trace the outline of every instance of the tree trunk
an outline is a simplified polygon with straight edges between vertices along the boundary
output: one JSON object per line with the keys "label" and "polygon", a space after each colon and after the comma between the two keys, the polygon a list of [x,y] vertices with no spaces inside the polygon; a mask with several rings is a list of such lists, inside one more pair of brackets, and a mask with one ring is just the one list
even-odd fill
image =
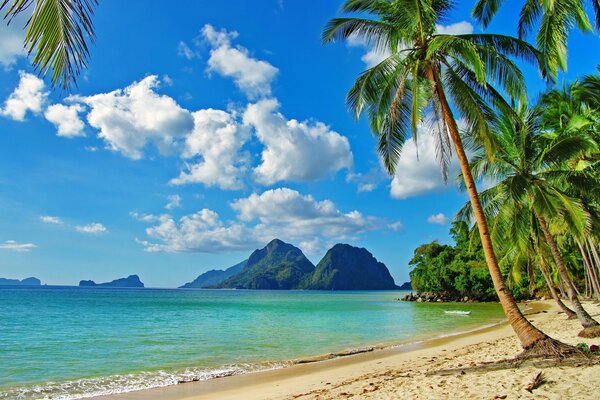
{"label": "tree trunk", "polygon": [[596,269],[594,265],[594,259],[591,252],[590,247],[588,242],[585,242],[585,246],[581,249],[585,248],[588,260],[588,265],[591,283],[594,290],[595,296],[597,300],[600,300],[600,283]]}
{"label": "tree trunk", "polygon": [[577,317],[576,313],[565,305],[560,298],[555,288],[553,283],[549,272],[544,262],[540,262],[540,269],[545,280],[552,297],[561,309],[566,314],[568,319],[573,319]]}
{"label": "tree trunk", "polygon": [[588,284],[587,280],[588,281],[593,293],[597,299],[600,299],[600,288],[597,280],[594,276],[594,271],[590,261],[592,260],[589,250],[586,253],[586,249],[580,244],[582,243],[577,242],[579,248],[582,256],[586,273],[586,284]]}
{"label": "tree trunk", "polygon": [[551,250],[559,272],[564,283],[573,308],[578,317],[581,324],[585,329],[579,333],[580,336],[593,337],[600,336],[600,324],[591,317],[583,307],[578,299],[577,294],[556,244],[549,230],[546,222],[544,218],[536,212],[535,215],[543,232],[545,238]]}
{"label": "tree trunk", "polygon": [[484,253],[496,293],[509,322],[519,339],[524,349],[532,349],[538,342],[542,343],[548,336],[534,326],[525,318],[505,284],[495,255],[486,219],[470,169],[468,158],[465,152],[452,111],[447,101],[440,78],[436,71],[431,71],[431,77],[434,82],[443,117],[454,145],[469,197],[477,223]]}

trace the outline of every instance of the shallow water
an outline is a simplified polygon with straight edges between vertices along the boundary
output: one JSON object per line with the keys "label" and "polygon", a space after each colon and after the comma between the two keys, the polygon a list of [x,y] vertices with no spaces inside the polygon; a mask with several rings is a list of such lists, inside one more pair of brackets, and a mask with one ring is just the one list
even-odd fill
{"label": "shallow water", "polygon": [[[17,288],[0,288],[0,399],[73,399],[175,384],[180,381],[198,380],[288,365],[291,360],[372,345],[390,345],[450,334],[503,320],[502,310],[498,304],[429,304],[394,301],[404,292],[329,292],[287,291],[107,289],[42,287],[33,289]],[[470,310],[470,316],[445,315],[444,310]]]}

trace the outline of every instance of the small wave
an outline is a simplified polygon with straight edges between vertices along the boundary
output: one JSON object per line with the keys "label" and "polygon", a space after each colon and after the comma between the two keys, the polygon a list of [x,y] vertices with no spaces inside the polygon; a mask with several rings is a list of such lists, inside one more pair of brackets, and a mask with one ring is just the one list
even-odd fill
{"label": "small wave", "polygon": [[288,363],[265,363],[261,364],[245,364],[226,366],[215,369],[200,369],[190,368],[178,371],[161,371],[136,373],[94,378],[87,378],[63,382],[47,382],[43,384],[16,388],[0,391],[0,400],[71,400],[102,396],[112,395],[147,389],[170,386],[183,383],[205,381],[211,379],[242,374],[250,372],[281,368],[290,364]]}

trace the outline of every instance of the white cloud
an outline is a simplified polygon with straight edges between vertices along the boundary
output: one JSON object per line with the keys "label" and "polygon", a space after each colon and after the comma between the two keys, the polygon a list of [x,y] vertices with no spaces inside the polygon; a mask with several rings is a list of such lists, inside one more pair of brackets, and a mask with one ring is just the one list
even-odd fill
{"label": "white cloud", "polygon": [[177,54],[182,57],[187,58],[185,59],[191,60],[198,57],[198,56],[185,42],[181,41],[180,41],[177,48]]}
{"label": "white cloud", "polygon": [[91,126],[100,130],[98,136],[106,141],[110,149],[117,151],[133,159],[140,159],[143,155],[142,150],[149,143],[154,144],[162,154],[168,154],[177,148],[177,141],[193,129],[193,119],[189,111],[182,108],[169,96],[156,94],[155,89],[160,85],[157,75],[151,75],[122,89],[86,97],[75,97],[71,100],[83,102],[90,107],[90,111],[87,115],[88,122]]}
{"label": "white cloud", "polygon": [[170,210],[181,207],[181,198],[182,197],[177,194],[173,195],[169,195],[168,198],[167,196],[168,202],[165,206],[166,209]]}
{"label": "white cloud", "polygon": [[86,225],[80,226],[76,226],[75,228],[78,232],[88,234],[99,234],[106,233],[108,232],[107,228],[103,225],[99,223],[91,223]]}
{"label": "white cloud", "polygon": [[441,213],[431,215],[427,218],[427,222],[431,224],[445,225],[449,223],[449,219],[446,215],[442,213]]}
{"label": "white cloud", "polygon": [[242,178],[248,168],[249,156],[241,151],[242,147],[250,138],[250,130],[236,121],[235,115],[221,110],[208,109],[198,111],[193,114],[195,124],[192,132],[186,139],[186,144],[182,156],[187,159],[200,159],[187,165],[187,170],[181,172],[180,176],[170,182],[176,185],[195,183],[202,183],[208,186],[216,186],[222,189],[235,190],[243,187]]}
{"label": "white cloud", "polygon": [[212,26],[208,24],[203,27],[201,32],[204,38],[211,46],[210,56],[208,62],[208,72],[216,72],[223,76],[233,78],[236,86],[251,98],[255,98],[259,96],[265,96],[271,94],[271,83],[279,70],[267,62],[253,58],[249,54],[247,49],[240,46],[232,47],[231,40],[238,36],[237,32],[229,32],[225,30],[218,31]]}
{"label": "white cloud", "polygon": [[[433,133],[425,131],[424,127],[419,127],[418,141],[418,155],[417,148],[412,140],[407,141],[402,148],[395,174],[391,183],[390,190],[391,197],[402,199],[424,194],[430,192],[442,190],[447,186],[443,180],[440,165],[436,157],[436,145]],[[455,157],[452,157],[449,167],[449,181],[452,182],[453,177],[457,175],[458,169],[458,164]]]}
{"label": "white cloud", "polygon": [[240,220],[246,222],[256,221],[268,227],[277,227],[278,231],[291,238],[298,239],[304,239],[320,235],[332,238],[344,239],[380,226],[380,222],[377,218],[364,216],[361,212],[355,211],[344,213],[338,210],[331,200],[317,201],[310,195],[303,195],[296,191],[286,188],[277,188],[279,189],[268,190],[261,194],[253,194],[248,197],[234,201],[231,206],[238,214]]}
{"label": "white cloud", "polygon": [[92,152],[93,153],[98,151],[98,148],[95,146],[87,146],[83,148],[85,149],[85,150],[89,152]]}
{"label": "white cloud", "polygon": [[81,104],[76,104],[69,106],[61,104],[54,104],[47,108],[44,114],[45,118],[56,126],[58,136],[71,137],[85,136],[84,129],[85,126],[83,122],[79,117],[79,113],[85,109]]}
{"label": "white cloud", "polygon": [[469,34],[473,33],[473,26],[469,22],[465,21],[460,22],[456,23],[444,26],[445,25],[436,25],[436,33],[440,34],[455,35],[465,34]]}
{"label": "white cloud", "polygon": [[6,100],[3,107],[0,111],[1,116],[2,115],[18,121],[23,121],[27,112],[30,111],[38,115],[42,110],[43,105],[47,97],[48,93],[44,91],[45,85],[43,81],[34,75],[19,70],[20,79],[19,84]]}
{"label": "white cloud", "polygon": [[131,214],[135,219],[158,223],[146,230],[147,235],[156,242],[140,241],[147,251],[156,251],[179,252],[186,251],[216,253],[232,251],[247,250],[262,246],[275,237],[296,244],[309,253],[314,254],[335,241],[352,239],[366,232],[378,229],[395,229],[379,218],[364,215],[358,211],[342,212],[329,200],[317,201],[312,197],[287,188],[279,188],[236,200],[229,205],[237,214],[237,220],[224,222],[217,213],[208,209],[202,209],[197,213],[183,217],[176,222],[170,215],[154,216]]}
{"label": "white cloud", "polygon": [[353,158],[347,138],[330,129],[327,125],[321,122],[312,123],[286,119],[282,114],[278,112],[279,104],[276,99],[264,99],[254,104],[250,104],[244,114],[244,123],[254,127],[259,140],[265,147],[262,152],[262,162],[254,170],[255,177],[258,183],[269,185],[281,181],[312,181],[324,178],[338,171],[352,166]]}
{"label": "white cloud", "polygon": [[35,244],[29,243],[24,243],[22,244],[17,242],[13,240],[8,240],[1,244],[0,245],[0,249],[18,252],[28,252],[37,247]]}
{"label": "white cloud", "polygon": [[18,57],[23,57],[27,55],[23,45],[25,36],[24,26],[29,16],[23,15],[18,16],[7,25],[7,20],[3,19],[0,23],[0,62],[6,70],[13,66],[16,62]]}
{"label": "white cloud", "polygon": [[399,221],[398,221],[388,225],[388,228],[393,231],[398,232],[400,232],[403,228],[403,224]]}
{"label": "white cloud", "polygon": [[264,244],[270,239],[259,237],[249,228],[242,224],[222,221],[217,213],[208,209],[203,209],[196,213],[183,217],[177,222],[170,216],[166,215],[160,216],[158,225],[153,226],[146,229],[146,234],[160,243],[153,243],[146,241],[139,241],[148,252],[191,252],[218,253],[251,249]]}
{"label": "white cloud", "polygon": [[377,166],[379,167],[372,168],[366,173],[357,173],[351,172],[347,173],[346,178],[346,182],[351,183],[356,183],[358,193],[369,192],[373,191],[378,187],[380,183],[386,180],[387,176],[384,174],[381,166]]}
{"label": "white cloud", "polygon": [[52,224],[63,224],[63,222],[59,217],[53,216],[40,216],[40,220],[45,223]]}

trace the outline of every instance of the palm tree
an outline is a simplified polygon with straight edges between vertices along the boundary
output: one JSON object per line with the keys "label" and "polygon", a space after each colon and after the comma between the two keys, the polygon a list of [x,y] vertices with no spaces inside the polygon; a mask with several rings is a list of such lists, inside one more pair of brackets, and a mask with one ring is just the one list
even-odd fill
{"label": "palm tree", "polygon": [[494,108],[511,109],[491,83],[495,83],[512,98],[522,98],[524,91],[523,76],[511,57],[516,57],[542,65],[540,52],[525,42],[508,36],[489,34],[448,35],[436,33],[436,24],[442,23],[451,10],[453,2],[449,0],[348,0],[342,7],[343,12],[368,14],[371,18],[353,17],[332,19],[325,28],[322,38],[325,43],[359,37],[380,49],[389,51],[391,55],[375,66],[361,74],[348,94],[347,102],[358,118],[366,109],[372,130],[378,139],[378,149],[388,173],[394,174],[401,150],[410,132],[416,142],[418,126],[430,115],[433,133],[437,139],[439,160],[445,172],[453,143],[477,222],[484,252],[497,295],[511,325],[528,355],[555,353],[568,350],[536,328],[524,317],[503,281],[491,240],[486,219],[481,205],[454,114],[452,104],[474,138],[485,147],[490,155],[494,152],[495,142],[488,125],[494,117]]}
{"label": "palm tree", "polygon": [[[500,114],[495,129],[500,145],[494,159],[490,160],[482,149],[476,151],[471,163],[472,172],[476,178],[487,178],[497,183],[480,194],[488,217],[493,219],[492,238],[527,250],[532,237],[543,238],[550,250],[574,310],[584,328],[578,335],[586,337],[600,337],[600,325],[585,311],[580,302],[558,245],[549,228],[549,222],[559,219],[568,229],[569,234],[581,240],[589,233],[591,219],[582,202],[568,193],[568,187],[577,184],[578,190],[596,193],[600,188],[600,182],[596,175],[584,169],[580,171],[569,167],[569,163],[598,148],[593,140],[586,134],[561,135],[542,131],[542,108],[529,109],[523,105],[517,109],[517,114]],[[468,204],[460,213],[464,217],[471,208]]]}
{"label": "palm tree", "polygon": [[32,65],[44,77],[50,71],[52,86],[68,90],[75,84],[76,80],[82,69],[86,68],[89,56],[87,40],[94,42],[95,36],[91,18],[99,0],[1,0],[0,10],[5,10],[5,19],[10,24],[16,16],[22,14],[30,16],[25,26],[26,31],[24,45],[29,56],[33,55]]}
{"label": "palm tree", "polygon": [[[585,2],[581,0],[557,0],[553,1],[525,0],[520,12],[518,23],[518,38],[525,38],[537,26],[536,42],[538,47],[544,54],[547,59],[549,71],[552,77],[556,77],[558,70],[566,70],[567,65],[567,42],[570,31],[576,26],[583,32],[591,32],[593,28],[587,15]],[[481,23],[483,27],[487,27],[503,3],[503,0],[478,0],[472,12],[473,16]],[[600,0],[589,0],[594,11],[596,29],[600,31]]]}

